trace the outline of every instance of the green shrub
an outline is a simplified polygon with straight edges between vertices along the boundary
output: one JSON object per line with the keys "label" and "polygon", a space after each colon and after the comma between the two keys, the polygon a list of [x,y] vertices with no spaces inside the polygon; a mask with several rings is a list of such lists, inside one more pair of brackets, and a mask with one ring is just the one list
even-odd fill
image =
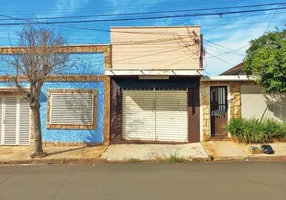
{"label": "green shrub", "polygon": [[167,163],[182,163],[186,162],[186,159],[182,157],[180,157],[175,154],[176,155],[170,155],[169,157],[165,158],[164,162]]}
{"label": "green shrub", "polygon": [[225,126],[226,132],[227,130],[236,141],[243,143],[265,143],[282,140],[286,137],[286,125],[284,122],[280,122],[268,119],[261,122],[257,119],[231,119],[229,123]]}
{"label": "green shrub", "polygon": [[172,154],[168,156],[157,156],[154,160],[155,163],[183,163],[189,161],[183,157],[177,156],[176,154]]}
{"label": "green shrub", "polygon": [[130,163],[136,163],[140,162],[140,159],[136,158],[131,158],[127,159],[127,162]]}

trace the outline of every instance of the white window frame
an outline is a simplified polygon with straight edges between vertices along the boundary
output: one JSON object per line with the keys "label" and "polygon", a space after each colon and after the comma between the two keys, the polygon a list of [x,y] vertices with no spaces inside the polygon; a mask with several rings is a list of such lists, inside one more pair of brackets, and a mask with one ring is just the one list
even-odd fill
{"label": "white window frame", "polygon": [[[94,103],[95,95],[94,93],[82,92],[83,93],[79,92],[75,93],[67,92],[68,93],[63,92],[61,93],[51,93],[50,98],[50,116],[48,117],[50,117],[49,121],[50,119],[50,124],[53,125],[70,125],[74,126],[73,125],[79,126],[88,125],[86,126],[94,125]],[[92,123],[90,124],[78,124],[62,123],[52,123],[52,112],[53,98],[53,94],[67,95],[78,94],[88,94],[92,95]]]}

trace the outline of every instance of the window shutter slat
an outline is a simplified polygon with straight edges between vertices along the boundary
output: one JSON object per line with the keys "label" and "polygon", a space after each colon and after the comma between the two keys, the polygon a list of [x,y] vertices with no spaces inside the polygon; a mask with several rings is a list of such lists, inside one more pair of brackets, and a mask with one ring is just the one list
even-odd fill
{"label": "window shutter slat", "polygon": [[93,104],[94,98],[93,94],[89,93],[63,93],[59,94],[58,93],[54,94],[51,94],[51,120],[50,118],[51,124],[56,124],[77,125],[92,125],[93,123]]}

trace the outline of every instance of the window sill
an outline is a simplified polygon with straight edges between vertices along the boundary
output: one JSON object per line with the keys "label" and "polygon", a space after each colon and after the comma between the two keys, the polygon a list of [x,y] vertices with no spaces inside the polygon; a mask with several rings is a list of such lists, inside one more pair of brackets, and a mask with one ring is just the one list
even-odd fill
{"label": "window sill", "polygon": [[47,129],[64,129],[79,130],[92,130],[96,129],[96,125],[71,125],[55,124],[47,124]]}

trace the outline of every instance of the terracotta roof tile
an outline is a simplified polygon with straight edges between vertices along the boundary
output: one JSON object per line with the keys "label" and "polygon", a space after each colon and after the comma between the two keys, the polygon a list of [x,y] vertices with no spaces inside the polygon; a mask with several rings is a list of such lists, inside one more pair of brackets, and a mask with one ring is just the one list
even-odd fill
{"label": "terracotta roof tile", "polygon": [[243,68],[243,62],[242,62],[237,65],[233,67],[222,73],[220,74],[222,75],[226,75],[231,72],[235,71],[240,70]]}

